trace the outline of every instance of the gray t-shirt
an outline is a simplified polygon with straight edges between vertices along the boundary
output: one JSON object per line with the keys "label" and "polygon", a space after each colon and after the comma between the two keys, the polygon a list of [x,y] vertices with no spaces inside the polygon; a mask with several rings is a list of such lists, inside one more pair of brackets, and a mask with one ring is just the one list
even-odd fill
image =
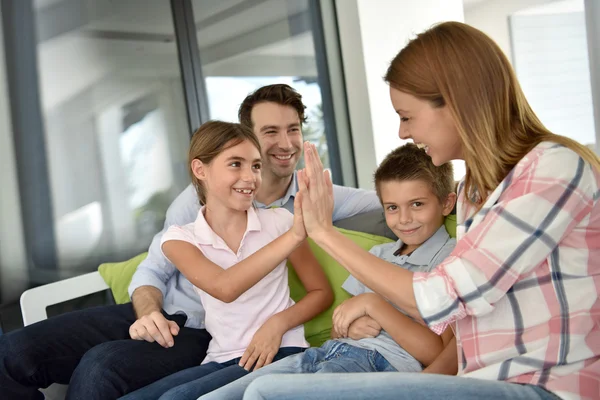
{"label": "gray t-shirt", "polygon": [[[384,260],[413,272],[428,272],[432,270],[446,258],[450,255],[456,244],[456,240],[450,237],[442,224],[435,234],[419,247],[408,255],[394,255],[402,245],[401,241],[375,246],[371,249],[370,253]],[[376,338],[366,338],[358,340],[347,338],[337,339],[340,341],[358,347],[377,351],[395,368],[399,371],[411,371],[418,372],[422,370],[422,365],[398,344],[392,338],[392,337],[383,330]],[[342,286],[346,291],[355,296],[364,293],[374,292],[352,276],[349,276]]]}

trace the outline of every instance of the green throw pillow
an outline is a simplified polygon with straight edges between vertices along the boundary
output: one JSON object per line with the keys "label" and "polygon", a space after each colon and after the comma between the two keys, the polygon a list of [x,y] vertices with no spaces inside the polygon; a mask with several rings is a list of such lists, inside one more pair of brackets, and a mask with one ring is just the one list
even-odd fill
{"label": "green throw pillow", "polygon": [[98,271],[106,283],[111,289],[114,299],[117,304],[123,304],[129,302],[128,288],[134,274],[138,266],[146,257],[148,253],[143,253],[123,262],[113,263],[104,263],[99,266]]}

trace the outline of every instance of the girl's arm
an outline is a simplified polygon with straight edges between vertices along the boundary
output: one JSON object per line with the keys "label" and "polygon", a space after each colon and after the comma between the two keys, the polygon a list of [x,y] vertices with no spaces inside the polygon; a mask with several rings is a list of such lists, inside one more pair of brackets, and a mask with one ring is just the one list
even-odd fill
{"label": "girl's arm", "polygon": [[327,278],[312,252],[307,241],[304,241],[299,247],[292,252],[288,258],[307,292],[305,296],[295,304],[287,309],[274,315],[264,323],[254,336],[251,342],[240,360],[239,365],[250,371],[253,366],[255,370],[271,363],[281,344],[281,338],[288,331],[308,321],[329,307],[333,301],[333,292]]}
{"label": "girl's arm", "polygon": [[279,321],[285,332],[310,320],[328,308],[333,303],[333,291],[326,276],[318,262],[313,254],[306,239],[302,244],[291,253],[288,258],[295,271],[307,292],[303,298],[291,307],[275,315],[271,318]]}
{"label": "girl's arm", "polygon": [[192,284],[215,298],[227,303],[233,302],[241,295],[257,283],[279,265],[295,249],[303,242],[304,238],[297,235],[292,228],[284,234],[250,256],[231,267],[227,269],[222,268],[205,257],[199,249],[190,243],[182,240],[169,240],[163,243],[162,248],[165,255]]}

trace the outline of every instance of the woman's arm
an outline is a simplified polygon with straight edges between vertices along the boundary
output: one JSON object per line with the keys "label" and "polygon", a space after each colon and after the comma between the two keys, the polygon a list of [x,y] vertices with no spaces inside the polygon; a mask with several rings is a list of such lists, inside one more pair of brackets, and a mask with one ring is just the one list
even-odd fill
{"label": "woman's arm", "polygon": [[484,315],[494,310],[494,303],[501,299],[520,277],[540,265],[569,233],[591,212],[598,188],[592,168],[571,150],[561,147],[543,150],[543,155],[533,153],[523,164],[517,166],[508,186],[502,188],[503,192],[493,206],[478,213],[469,231],[462,237],[452,255],[430,273],[413,273],[390,265],[369,254],[334,229],[326,216],[331,214],[331,181],[325,178],[315,150],[306,144],[305,153],[308,179],[298,181],[304,199],[303,208],[305,226],[310,237],[354,276],[376,292],[382,295],[415,318],[422,317],[435,331],[442,331],[447,323],[467,315]]}
{"label": "woman's arm", "polygon": [[258,251],[228,269],[224,269],[211,261],[196,247],[187,241],[179,240],[169,240],[163,243],[162,248],[166,256],[187,279],[194,285],[214,297],[224,302],[229,303],[235,301],[238,297],[257,283],[279,265],[295,249],[305,240],[295,234],[293,228]]}

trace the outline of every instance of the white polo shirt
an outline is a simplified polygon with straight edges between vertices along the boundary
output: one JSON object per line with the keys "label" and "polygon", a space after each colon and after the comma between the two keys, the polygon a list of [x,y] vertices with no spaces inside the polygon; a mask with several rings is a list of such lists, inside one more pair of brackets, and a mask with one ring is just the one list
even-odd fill
{"label": "white polo shirt", "polygon": [[[202,364],[214,361],[222,363],[242,356],[257,330],[272,316],[291,307],[295,303],[290,297],[286,259],[269,274],[231,303],[225,303],[196,288],[206,312],[205,325],[212,338],[208,348],[207,355]],[[284,208],[264,209],[250,208],[247,213],[248,219],[246,230],[236,255],[227,245],[210,227],[204,217],[204,207],[201,207],[195,222],[182,226],[171,226],[162,237],[161,248],[163,243],[170,240],[180,240],[193,244],[210,260],[224,269],[229,268],[243,260],[289,230],[293,223],[293,215]],[[286,332],[282,338],[281,347],[310,347],[305,339],[303,326],[301,325]]]}

